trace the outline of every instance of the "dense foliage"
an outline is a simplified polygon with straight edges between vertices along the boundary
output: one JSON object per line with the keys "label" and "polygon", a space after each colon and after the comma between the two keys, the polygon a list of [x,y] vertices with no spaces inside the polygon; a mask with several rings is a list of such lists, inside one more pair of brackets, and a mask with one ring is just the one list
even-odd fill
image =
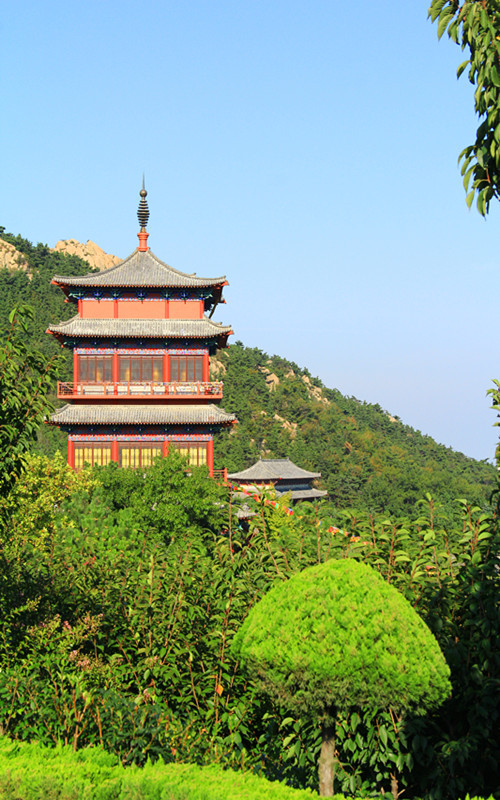
{"label": "dense foliage", "polygon": [[484,216],[488,213],[491,198],[500,199],[500,5],[497,0],[432,0],[429,10],[430,18],[438,23],[437,33],[440,38],[447,31],[449,37],[467,53],[468,58],[458,66],[457,77],[467,70],[470,83],[476,87],[474,95],[474,109],[480,120],[475,142],[464,149],[460,156],[464,186],[467,193],[466,199],[469,209],[475,196],[479,213]]}
{"label": "dense foliage", "polygon": [[[75,752],[70,748],[60,746],[51,750],[36,743],[15,745],[3,736],[0,740],[0,800],[44,800],[85,798],[85,800],[123,800],[127,798],[139,798],[143,800],[225,800],[312,800],[314,794],[309,790],[297,790],[252,774],[232,771],[210,766],[200,768],[195,765],[148,763],[141,770],[133,766],[124,768],[117,758],[99,748],[83,749]],[[344,800],[341,795],[336,800]]]}
{"label": "dense foliage", "polygon": [[[244,672],[231,651],[232,640],[249,610],[276,582],[280,583],[307,567],[334,558],[351,558],[368,563],[403,593],[434,632],[450,666],[453,694],[442,709],[423,719],[359,707],[337,716],[338,788],[351,793],[376,793],[398,785],[408,796],[457,797],[467,792],[488,793],[498,786],[499,685],[497,533],[494,522],[479,510],[463,505],[446,524],[432,501],[420,508],[421,517],[414,522],[345,511],[328,517],[328,507],[303,505],[290,516],[281,507],[252,501],[256,516],[250,533],[239,528],[225,492],[199,470],[188,476],[181,458],[176,453],[147,471],[122,471],[109,467],[75,476],[63,463],[36,456],[14,489],[23,505],[9,504],[12,522],[5,531],[0,562],[0,611],[3,621],[0,643],[0,726],[12,738],[50,742],[63,741],[77,748],[96,743],[119,755],[123,763],[144,763],[147,758],[249,767],[296,786],[314,786],[322,732],[310,719],[291,708],[285,710],[257,693],[255,677]],[[191,496],[191,518],[186,525],[182,503],[182,496]]]}
{"label": "dense foliage", "polygon": [[22,337],[33,314],[31,307],[21,306],[12,311],[8,317],[9,325],[3,344],[0,348],[0,454],[0,501],[4,500],[8,495],[23,467],[26,453],[34,440],[50,406],[47,397],[57,371],[56,359],[49,359],[26,344]]}
{"label": "dense foliage", "polygon": [[305,569],[287,581],[274,586],[250,612],[233,641],[233,650],[248,666],[251,673],[260,678],[264,691],[268,691],[284,706],[319,718],[328,717],[332,709],[346,712],[353,707],[380,709],[390,707],[394,710],[437,708],[450,693],[449,670],[434,637],[406,599],[367,565],[349,559],[333,560]]}

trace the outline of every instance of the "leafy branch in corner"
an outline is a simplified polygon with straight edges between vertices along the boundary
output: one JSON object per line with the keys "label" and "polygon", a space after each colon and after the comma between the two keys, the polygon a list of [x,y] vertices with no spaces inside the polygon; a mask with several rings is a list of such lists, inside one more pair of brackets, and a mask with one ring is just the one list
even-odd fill
{"label": "leafy branch in corner", "polygon": [[481,121],[477,130],[475,142],[462,150],[459,157],[468,207],[470,208],[475,197],[478,211],[484,217],[489,211],[489,205],[492,198],[500,199],[500,5],[498,0],[432,0],[429,10],[429,18],[438,24],[437,37],[441,38],[446,31],[451,39],[470,55],[457,69],[457,78],[468,68],[468,80],[476,87],[474,95],[474,109]]}

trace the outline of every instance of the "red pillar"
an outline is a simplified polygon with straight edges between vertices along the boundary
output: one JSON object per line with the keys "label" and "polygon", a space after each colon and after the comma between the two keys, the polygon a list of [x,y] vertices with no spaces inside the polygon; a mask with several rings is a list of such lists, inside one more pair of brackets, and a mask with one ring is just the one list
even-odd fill
{"label": "red pillar", "polygon": [[70,469],[74,469],[74,442],[70,439],[68,437],[68,465],[72,468]]}
{"label": "red pillar", "polygon": [[112,357],[112,381],[114,385],[114,394],[117,394],[117,385],[119,381],[119,358],[118,353],[114,353]]}
{"label": "red pillar", "polygon": [[79,383],[78,356],[75,350],[73,352],[73,382],[75,385]]}
{"label": "red pillar", "polygon": [[203,380],[204,382],[208,382],[209,378],[209,356],[208,352],[207,352],[204,357],[203,362]]}
{"label": "red pillar", "polygon": [[119,449],[118,440],[114,439],[116,440],[112,440],[111,447],[111,457],[113,462],[119,463]]}
{"label": "red pillar", "polygon": [[208,441],[207,454],[207,461],[209,472],[209,474],[212,478],[213,474],[213,440],[211,437]]}

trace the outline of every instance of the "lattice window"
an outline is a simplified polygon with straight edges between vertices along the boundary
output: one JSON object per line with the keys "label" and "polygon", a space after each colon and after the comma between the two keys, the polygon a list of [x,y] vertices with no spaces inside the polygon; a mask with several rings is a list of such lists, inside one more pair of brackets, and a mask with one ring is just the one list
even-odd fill
{"label": "lattice window", "polygon": [[111,462],[111,443],[102,444],[90,443],[74,443],[74,468],[78,470],[82,469],[86,463],[91,466],[105,466]]}
{"label": "lattice window", "polygon": [[112,380],[112,356],[96,355],[78,355],[78,368],[79,380],[81,383],[86,382],[94,383],[109,382]]}
{"label": "lattice window", "polygon": [[151,466],[155,458],[163,456],[163,442],[125,442],[120,444],[119,451],[120,460],[119,462],[121,467],[130,467],[135,468]]}
{"label": "lattice window", "polygon": [[203,356],[170,355],[170,380],[176,382],[203,381]]}
{"label": "lattice window", "polygon": [[119,380],[122,382],[137,382],[152,381],[161,382],[164,380],[163,371],[163,356],[119,355]]}
{"label": "lattice window", "polygon": [[207,442],[170,442],[170,446],[173,447],[180,452],[183,456],[187,456],[189,465],[192,466],[202,466],[207,464],[208,460],[208,446]]}

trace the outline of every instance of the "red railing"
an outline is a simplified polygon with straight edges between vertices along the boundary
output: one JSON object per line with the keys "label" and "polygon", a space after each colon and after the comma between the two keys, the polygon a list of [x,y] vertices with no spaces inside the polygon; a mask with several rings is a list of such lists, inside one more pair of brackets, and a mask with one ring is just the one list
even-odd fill
{"label": "red railing", "polygon": [[200,381],[184,382],[128,381],[130,382],[84,382],[76,384],[72,382],[58,382],[57,395],[58,399],[79,399],[84,398],[88,399],[137,398],[150,397],[159,398],[163,397],[184,398],[188,399],[198,397],[218,399],[222,398],[223,392],[223,383],[215,381],[204,382]]}
{"label": "red railing", "polygon": [[227,483],[227,468],[226,468],[218,470],[214,469],[212,472],[212,477],[216,480],[221,483]]}

